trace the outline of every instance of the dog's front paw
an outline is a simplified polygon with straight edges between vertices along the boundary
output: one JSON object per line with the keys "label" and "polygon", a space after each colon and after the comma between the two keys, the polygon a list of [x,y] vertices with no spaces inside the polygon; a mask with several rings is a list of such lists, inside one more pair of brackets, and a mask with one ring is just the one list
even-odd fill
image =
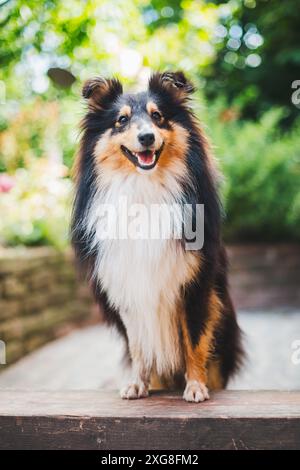
{"label": "dog's front paw", "polygon": [[148,396],[148,387],[142,382],[138,383],[130,383],[128,384],[120,390],[120,394],[121,398],[126,399],[134,399],[143,398]]}
{"label": "dog's front paw", "polygon": [[188,380],[186,386],[183,396],[184,399],[189,402],[202,402],[205,400],[209,399],[209,395],[208,390],[205,384],[200,382],[196,380]]}

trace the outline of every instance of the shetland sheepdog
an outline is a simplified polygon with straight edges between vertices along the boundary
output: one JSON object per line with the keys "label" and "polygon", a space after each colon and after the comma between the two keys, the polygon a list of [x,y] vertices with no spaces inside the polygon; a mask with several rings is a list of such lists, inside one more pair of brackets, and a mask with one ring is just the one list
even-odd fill
{"label": "shetland sheepdog", "polygon": [[[182,387],[184,400],[191,402],[201,402],[209,398],[209,389],[222,389],[239,366],[242,355],[241,336],[232,302],[228,291],[226,255],[220,232],[222,212],[217,190],[218,175],[204,135],[190,105],[190,96],[195,86],[180,72],[153,73],[146,91],[135,94],[124,93],[121,83],[116,79],[93,78],[84,83],[82,94],[87,103],[87,112],[82,123],[82,139],[75,165],[76,192],[72,224],[72,241],[77,259],[87,274],[96,300],[100,306],[108,323],[115,326],[124,340],[129,371],[127,383],[121,388],[121,397],[127,399],[146,397],[151,389],[159,387]],[[124,196],[130,208],[137,204],[149,209],[151,205],[190,207],[192,223],[196,222],[196,205],[204,208],[203,227],[204,242],[195,249],[187,249],[185,233],[180,238],[170,231],[163,237],[104,236],[107,218],[101,216],[101,207],[115,208]],[[183,211],[176,210],[173,225],[178,229],[184,225]]]}

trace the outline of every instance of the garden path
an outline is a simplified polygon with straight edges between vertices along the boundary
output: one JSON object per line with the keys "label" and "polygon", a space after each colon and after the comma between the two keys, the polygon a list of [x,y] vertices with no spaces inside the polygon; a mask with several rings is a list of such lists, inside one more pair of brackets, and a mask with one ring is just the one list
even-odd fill
{"label": "garden path", "polygon": [[[38,390],[59,390],[116,389],[121,375],[120,359],[122,354],[122,347],[117,337],[101,324],[72,332],[67,336],[54,341],[42,347],[4,370],[0,375],[0,389],[6,388]],[[293,390],[300,389],[300,353],[293,349],[293,342],[300,350],[300,311],[285,311],[281,310],[277,312],[239,312],[239,321],[245,335],[244,341],[248,356],[246,364],[242,371],[229,385],[229,389],[264,389]]]}

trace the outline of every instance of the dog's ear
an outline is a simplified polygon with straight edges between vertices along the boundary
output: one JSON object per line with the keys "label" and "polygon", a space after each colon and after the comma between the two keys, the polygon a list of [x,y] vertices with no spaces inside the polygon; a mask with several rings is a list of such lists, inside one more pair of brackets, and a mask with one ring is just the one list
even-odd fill
{"label": "dog's ear", "polygon": [[122,84],[115,78],[111,79],[107,79],[99,77],[95,77],[86,81],[83,86],[82,93],[83,97],[88,100],[89,107],[93,110],[104,110],[108,108],[123,92]]}
{"label": "dog's ear", "polygon": [[182,71],[170,72],[168,71],[163,73],[154,73],[151,77],[149,81],[149,90],[157,93],[166,92],[172,95],[179,100],[186,101],[189,97],[189,95],[195,91],[194,85],[187,79]]}

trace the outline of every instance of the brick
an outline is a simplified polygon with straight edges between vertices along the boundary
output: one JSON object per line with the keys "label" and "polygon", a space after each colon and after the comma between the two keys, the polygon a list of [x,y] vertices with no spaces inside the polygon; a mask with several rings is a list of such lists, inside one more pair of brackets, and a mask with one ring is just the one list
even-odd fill
{"label": "brick", "polygon": [[17,298],[24,297],[26,293],[28,290],[26,285],[22,279],[15,277],[7,277],[4,281],[4,297],[9,298]]}
{"label": "brick", "polygon": [[9,300],[0,298],[0,322],[6,319],[22,315],[23,309],[24,304],[21,301],[13,299],[9,299]]}

